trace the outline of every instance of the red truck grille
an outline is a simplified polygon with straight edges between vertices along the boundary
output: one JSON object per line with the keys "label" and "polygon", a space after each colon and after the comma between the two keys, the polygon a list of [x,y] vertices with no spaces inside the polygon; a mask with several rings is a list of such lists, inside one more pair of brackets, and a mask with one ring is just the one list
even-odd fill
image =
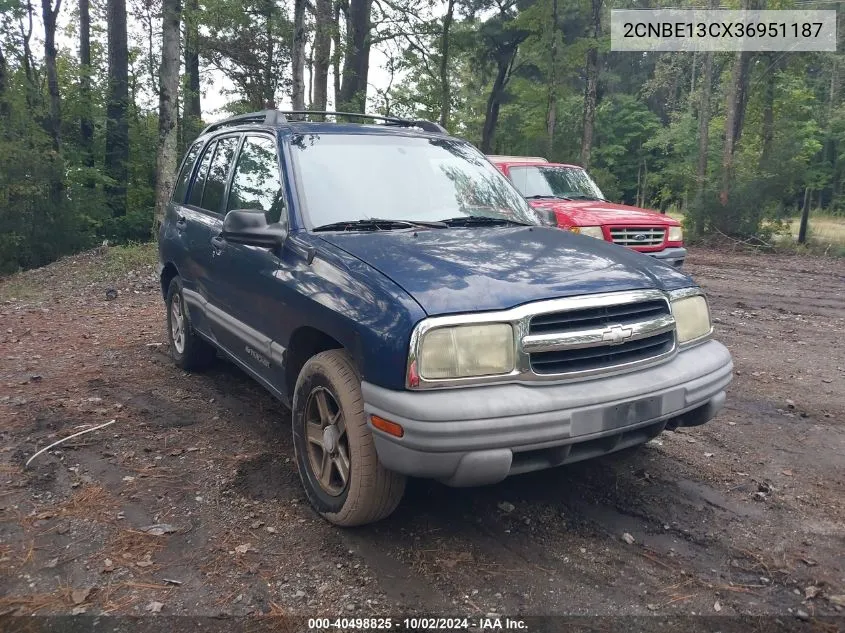
{"label": "red truck grille", "polygon": [[624,227],[620,228],[611,228],[610,233],[612,241],[616,244],[627,247],[648,246],[659,246],[663,244],[665,235],[665,228],[653,227]]}

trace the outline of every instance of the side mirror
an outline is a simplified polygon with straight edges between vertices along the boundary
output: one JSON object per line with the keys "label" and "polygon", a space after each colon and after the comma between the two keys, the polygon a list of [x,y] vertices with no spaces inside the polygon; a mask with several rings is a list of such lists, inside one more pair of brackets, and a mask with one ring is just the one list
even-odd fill
{"label": "side mirror", "polygon": [[262,210],[247,209],[230,211],[225,215],[221,236],[226,242],[269,248],[280,247],[286,240],[288,233],[287,227],[281,223],[268,224],[266,215]]}

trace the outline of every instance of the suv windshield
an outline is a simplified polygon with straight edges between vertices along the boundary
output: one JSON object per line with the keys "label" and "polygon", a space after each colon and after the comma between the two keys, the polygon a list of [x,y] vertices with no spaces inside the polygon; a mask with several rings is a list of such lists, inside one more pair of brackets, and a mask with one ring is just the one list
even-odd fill
{"label": "suv windshield", "polygon": [[329,134],[298,134],[292,138],[291,149],[308,222],[312,227],[327,230],[346,230],[366,225],[360,221],[375,220],[380,228],[407,228],[415,223],[452,221],[469,217],[493,218],[504,222],[454,223],[459,226],[506,225],[510,222],[535,225],[539,221],[526,202],[504,177],[470,144],[454,139],[418,137],[401,135]]}
{"label": "suv windshield", "polygon": [[573,199],[604,200],[604,196],[598,186],[590,177],[584,169],[577,167],[553,166],[513,166],[509,170],[511,180],[522,195],[528,198],[556,198]]}

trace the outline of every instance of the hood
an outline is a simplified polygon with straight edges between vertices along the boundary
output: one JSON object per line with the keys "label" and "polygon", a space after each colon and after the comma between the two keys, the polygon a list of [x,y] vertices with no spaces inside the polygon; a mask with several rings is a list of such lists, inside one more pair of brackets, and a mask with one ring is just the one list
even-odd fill
{"label": "hood", "polygon": [[529,200],[531,207],[552,210],[562,213],[572,218],[577,224],[582,226],[623,224],[628,225],[653,225],[680,226],[677,220],[661,213],[631,206],[595,200],[586,201],[542,200]]}
{"label": "hood", "polygon": [[672,289],[694,285],[691,279],[668,265],[641,254],[598,240],[548,227],[484,227],[354,233],[320,233],[322,239],[371,266],[400,286],[430,315],[506,309],[531,301],[584,294],[647,288]]}

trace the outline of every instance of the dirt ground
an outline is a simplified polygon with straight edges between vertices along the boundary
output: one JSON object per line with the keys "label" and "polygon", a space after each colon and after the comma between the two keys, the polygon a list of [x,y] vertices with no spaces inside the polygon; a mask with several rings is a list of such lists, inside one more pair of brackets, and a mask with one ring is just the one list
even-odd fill
{"label": "dirt ground", "polygon": [[[724,412],[704,427],[665,433],[639,451],[518,477],[481,489],[451,489],[434,482],[412,481],[398,512],[380,524],[352,530],[337,529],[315,515],[305,501],[293,463],[288,411],[236,368],[220,360],[207,374],[187,375],[167,358],[163,306],[151,266],[102,274],[104,254],[82,255],[0,282],[0,614],[304,614],[375,616],[400,613],[461,614],[776,614],[793,621],[844,612],[845,593],[845,259],[692,250],[687,269],[709,293],[719,338],[731,348],[737,369]],[[26,470],[23,463],[39,449],[78,430],[114,419],[116,423],[38,456]]]}

